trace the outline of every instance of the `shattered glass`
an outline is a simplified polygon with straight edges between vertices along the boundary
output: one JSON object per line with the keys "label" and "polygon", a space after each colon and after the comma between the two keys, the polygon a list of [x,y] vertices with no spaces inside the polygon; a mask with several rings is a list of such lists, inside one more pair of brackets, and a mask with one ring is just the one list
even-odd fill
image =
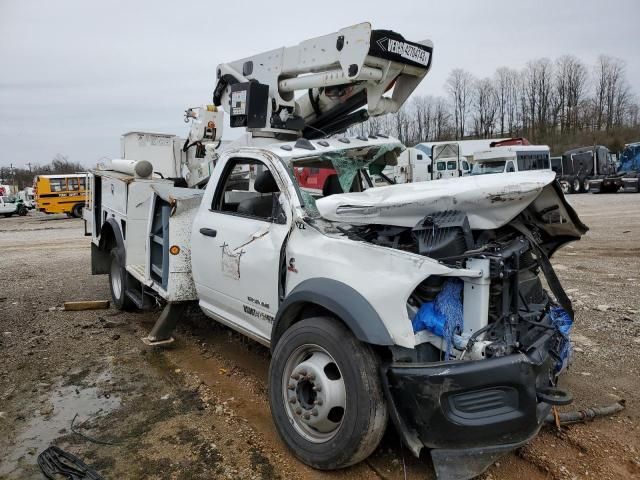
{"label": "shattered glass", "polygon": [[304,207],[308,214],[312,217],[316,217],[321,216],[316,206],[315,199],[311,194],[305,190],[301,190],[300,192],[303,200]]}
{"label": "shattered glass", "polygon": [[[342,150],[326,153],[316,157],[309,157],[292,160],[291,169],[294,178],[296,178],[296,171],[308,171],[315,170],[317,175],[318,170],[333,170],[337,175],[340,186],[344,192],[349,192],[359,171],[367,169],[371,175],[375,175],[388,166],[393,166],[397,164],[397,157],[405,147],[399,143],[386,144],[352,148],[346,148]],[[320,191],[323,185],[318,185],[314,187],[305,187],[298,178],[298,184],[305,209],[311,217],[321,216],[316,206],[316,199],[322,196]]]}

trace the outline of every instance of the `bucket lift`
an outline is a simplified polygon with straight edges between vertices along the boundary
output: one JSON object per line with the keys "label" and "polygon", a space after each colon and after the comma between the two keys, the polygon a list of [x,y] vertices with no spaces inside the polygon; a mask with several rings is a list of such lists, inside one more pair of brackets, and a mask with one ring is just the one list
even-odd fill
{"label": "bucket lift", "polygon": [[[214,105],[223,107],[229,114],[231,127],[245,127],[256,136],[274,136],[281,134],[312,139],[343,131],[353,124],[365,121],[368,117],[397,112],[430,69],[433,49],[432,41],[426,40],[416,43],[405,40],[400,34],[386,30],[372,30],[370,23],[361,23],[331,34],[307,40],[295,46],[280,48],[228,63],[217,65],[217,82],[213,96]],[[307,93],[296,98],[295,93],[305,89]],[[393,88],[391,96],[384,94]],[[361,108],[366,104],[367,110]]]}

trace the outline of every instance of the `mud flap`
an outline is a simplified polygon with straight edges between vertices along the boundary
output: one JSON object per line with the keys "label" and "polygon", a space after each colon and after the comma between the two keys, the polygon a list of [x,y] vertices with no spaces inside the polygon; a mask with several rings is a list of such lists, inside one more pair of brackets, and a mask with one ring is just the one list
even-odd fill
{"label": "mud flap", "polygon": [[463,449],[435,449],[431,450],[431,457],[438,480],[469,480],[481,474],[497,460],[504,455],[519,447],[525,445],[527,441],[519,443],[494,447]]}

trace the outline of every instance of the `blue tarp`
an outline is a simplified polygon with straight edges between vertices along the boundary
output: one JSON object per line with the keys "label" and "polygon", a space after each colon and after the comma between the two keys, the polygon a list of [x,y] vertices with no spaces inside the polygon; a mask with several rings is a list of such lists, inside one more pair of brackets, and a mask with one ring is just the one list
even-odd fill
{"label": "blue tarp", "polygon": [[551,307],[549,312],[552,323],[556,328],[562,337],[559,350],[560,357],[557,362],[555,369],[556,373],[559,373],[567,367],[571,358],[573,351],[569,336],[573,322],[567,312],[562,307]]}
{"label": "blue tarp", "polygon": [[633,143],[635,144],[630,144],[625,148],[620,157],[620,164],[618,168],[618,172],[640,171],[640,143]]}
{"label": "blue tarp", "polygon": [[442,289],[433,302],[425,302],[420,308],[412,321],[414,332],[426,330],[442,338],[446,343],[445,358],[449,360],[452,343],[454,339],[454,335],[459,335],[463,329],[463,317],[462,294],[463,282],[456,279],[444,281]]}

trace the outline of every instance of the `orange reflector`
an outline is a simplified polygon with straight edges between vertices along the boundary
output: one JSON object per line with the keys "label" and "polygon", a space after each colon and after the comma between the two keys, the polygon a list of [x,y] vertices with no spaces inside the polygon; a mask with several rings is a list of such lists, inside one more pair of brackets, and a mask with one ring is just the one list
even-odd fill
{"label": "orange reflector", "polygon": [[174,245],[170,247],[169,252],[173,255],[178,255],[180,252],[180,247],[176,245]]}
{"label": "orange reflector", "polygon": [[209,121],[208,124],[208,128],[212,129],[216,128],[216,126],[214,122],[213,121]]}

